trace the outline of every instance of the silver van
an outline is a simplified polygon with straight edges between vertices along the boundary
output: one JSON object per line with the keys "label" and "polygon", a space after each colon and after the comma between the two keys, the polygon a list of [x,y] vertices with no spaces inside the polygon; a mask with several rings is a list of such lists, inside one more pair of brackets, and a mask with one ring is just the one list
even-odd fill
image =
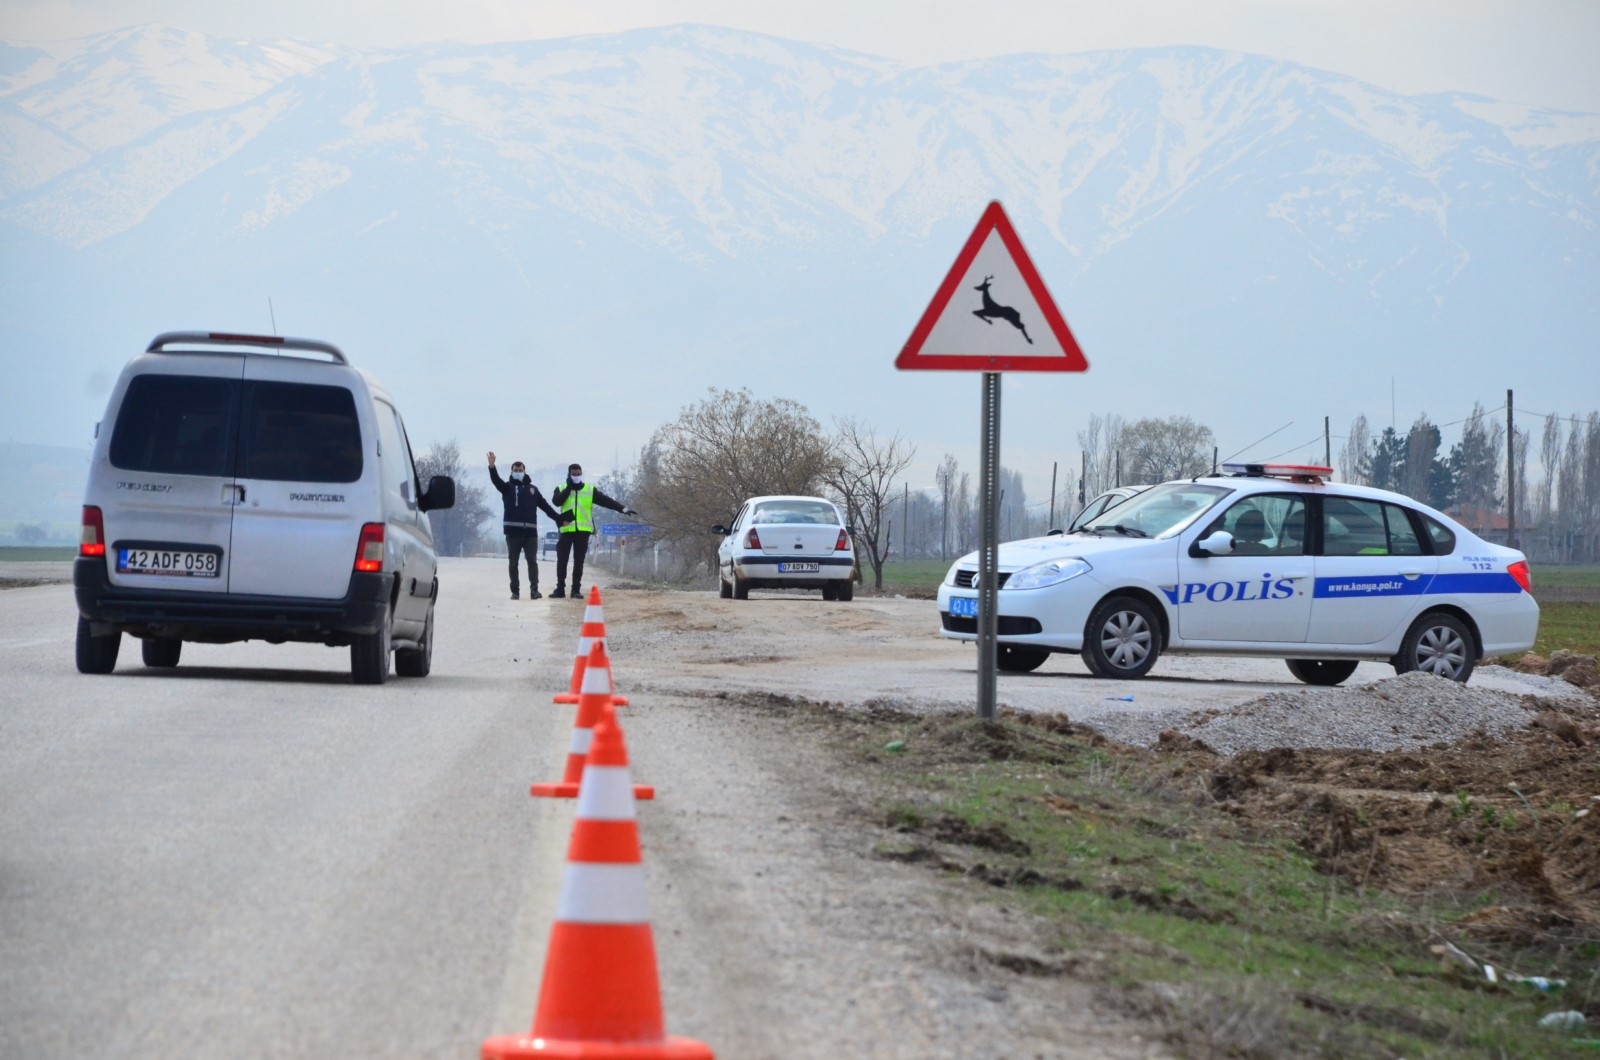
{"label": "silver van", "polygon": [[355,683],[384,683],[393,665],[399,676],[426,677],[431,667],[438,565],[426,511],[453,507],[455,484],[439,475],[422,489],[399,412],[388,392],[329,343],[307,339],[208,332],[172,332],[159,335],[122,370],[97,431],[83,508],[82,537],[73,577],[79,613],[75,659],[80,672],[102,674],[114,670],[123,633],[140,638],[145,666],[177,666],[183,642],[296,641],[348,647]]}

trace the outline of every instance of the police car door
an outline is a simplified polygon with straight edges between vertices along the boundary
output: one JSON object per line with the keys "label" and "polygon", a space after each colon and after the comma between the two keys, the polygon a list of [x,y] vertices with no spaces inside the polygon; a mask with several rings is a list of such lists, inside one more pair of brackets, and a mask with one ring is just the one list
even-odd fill
{"label": "police car door", "polygon": [[[1241,498],[1198,531],[1186,535],[1192,542],[1179,549],[1179,582],[1176,593],[1166,592],[1176,611],[1179,639],[1188,642],[1236,642],[1242,644],[1303,643],[1306,637],[1312,602],[1313,559],[1305,553],[1307,495],[1294,493],[1256,493]],[[1202,555],[1196,544],[1218,530],[1226,530],[1234,537],[1233,551],[1225,555]]]}
{"label": "police car door", "polygon": [[1370,645],[1397,638],[1421,601],[1438,568],[1438,557],[1426,555],[1408,512],[1403,506],[1379,501],[1336,496],[1323,497],[1322,549],[1316,560],[1315,598],[1308,640],[1317,644]]}
{"label": "police car door", "polygon": [[306,359],[249,355],[246,360],[240,418],[237,501],[232,538],[232,592],[317,599],[339,599],[347,594],[363,519],[360,512],[377,512],[375,476],[362,474],[366,463],[375,459],[376,438],[364,448],[363,435],[374,427],[362,423],[348,373],[327,371],[326,382],[309,382],[323,373],[308,372]]}

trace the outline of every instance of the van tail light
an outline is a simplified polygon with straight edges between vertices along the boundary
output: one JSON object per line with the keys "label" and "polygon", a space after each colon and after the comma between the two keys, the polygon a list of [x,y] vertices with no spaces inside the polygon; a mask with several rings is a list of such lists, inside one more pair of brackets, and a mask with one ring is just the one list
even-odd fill
{"label": "van tail light", "polygon": [[744,547],[752,549],[759,549],[763,547],[760,541],[757,531],[753,528],[748,531],[745,540]]}
{"label": "van tail light", "polygon": [[847,532],[842,528],[839,532],[837,540],[834,546],[834,551],[848,551],[850,548],[850,543]]}
{"label": "van tail light", "polygon": [[384,557],[385,527],[383,523],[365,523],[361,530],[353,569],[358,572],[379,572],[383,569]]}
{"label": "van tail light", "polygon": [[1527,561],[1518,561],[1507,567],[1507,573],[1514,579],[1524,592],[1531,593],[1532,582],[1530,569]]}
{"label": "van tail light", "polygon": [[100,507],[87,505],[82,508],[80,546],[79,555],[83,557],[103,557],[106,553],[106,547],[102,513]]}

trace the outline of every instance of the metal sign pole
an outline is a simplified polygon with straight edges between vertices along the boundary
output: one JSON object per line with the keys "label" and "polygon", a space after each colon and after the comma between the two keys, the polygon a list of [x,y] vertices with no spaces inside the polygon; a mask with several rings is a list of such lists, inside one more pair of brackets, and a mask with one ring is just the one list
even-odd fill
{"label": "metal sign pole", "polygon": [[996,716],[997,556],[998,552],[1000,413],[1000,372],[984,372],[983,376],[982,431],[980,450],[980,519],[981,523],[978,610],[978,717],[991,722]]}

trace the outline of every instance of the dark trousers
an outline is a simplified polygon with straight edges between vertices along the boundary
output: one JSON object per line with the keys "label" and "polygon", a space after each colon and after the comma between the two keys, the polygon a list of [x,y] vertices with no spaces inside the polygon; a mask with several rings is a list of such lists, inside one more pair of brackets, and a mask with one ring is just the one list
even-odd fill
{"label": "dark trousers", "polygon": [[530,590],[538,590],[538,570],[536,565],[538,537],[535,532],[530,531],[523,533],[506,533],[505,537],[507,546],[509,563],[509,582],[511,592],[516,593],[520,592],[518,564],[519,555],[525,555]]}
{"label": "dark trousers", "polygon": [[558,590],[565,585],[569,554],[572,559],[572,592],[575,596],[580,590],[586,553],[591,533],[579,531],[562,531],[560,535],[557,547],[556,574]]}

